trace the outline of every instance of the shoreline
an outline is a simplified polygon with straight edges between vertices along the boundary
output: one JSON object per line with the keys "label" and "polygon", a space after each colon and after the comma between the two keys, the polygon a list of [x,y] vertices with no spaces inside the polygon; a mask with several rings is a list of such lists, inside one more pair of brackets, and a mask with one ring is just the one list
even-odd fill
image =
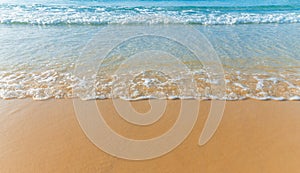
{"label": "shoreline", "polygon": [[293,96],[289,98],[288,99],[279,97],[271,98],[273,97],[263,98],[257,98],[247,97],[239,99],[217,99],[213,98],[207,99],[199,99],[190,97],[182,98],[168,97],[170,98],[161,98],[149,97],[133,99],[115,98],[87,99],[80,99],[76,97],[74,98],[55,98],[53,97],[45,99],[35,99],[31,97],[17,98],[0,98],[0,102],[4,101],[23,100],[40,101],[59,100],[74,100],[78,99],[82,101],[98,101],[109,100],[113,100],[113,99],[126,101],[131,102],[141,101],[154,100],[193,100],[201,102],[204,101],[211,101],[215,100],[227,102],[236,102],[249,100],[258,101],[267,101],[292,102],[296,102],[300,101],[300,96]]}
{"label": "shoreline", "polygon": [[[300,156],[300,137],[298,133],[300,129],[299,102],[295,101],[259,101],[251,99],[236,101],[227,101],[223,118],[216,132],[209,142],[203,146],[198,146],[198,140],[209,112],[211,101],[201,101],[197,122],[188,137],[176,148],[167,154],[157,158],[141,161],[133,161],[116,158],[98,149],[85,135],[79,125],[75,115],[72,99],[53,99],[37,102],[31,99],[19,99],[15,100],[0,100],[0,172],[7,172],[106,172],[193,172],[198,171],[211,172],[297,172],[300,168],[297,161]],[[167,100],[168,106],[163,117],[153,125],[142,127],[133,126],[118,116],[113,107],[112,100],[97,100],[97,104],[101,109],[104,119],[116,132],[130,138],[145,139],[158,136],[169,129],[175,123],[179,109],[180,100]],[[148,100],[130,101],[134,108],[140,112],[146,112],[149,108]]]}

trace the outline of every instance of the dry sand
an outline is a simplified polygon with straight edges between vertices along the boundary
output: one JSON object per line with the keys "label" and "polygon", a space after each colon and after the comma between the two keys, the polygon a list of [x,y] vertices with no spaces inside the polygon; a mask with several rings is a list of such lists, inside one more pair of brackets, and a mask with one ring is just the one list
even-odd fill
{"label": "dry sand", "polygon": [[[236,173],[240,172],[247,173],[281,173],[285,172],[292,173],[300,173],[300,101],[258,101],[254,100],[234,101],[227,102],[225,112],[221,124],[212,139],[204,146],[198,146],[198,140],[210,108],[210,101],[202,101],[197,122],[191,133],[183,143],[171,152],[158,158],[144,161],[131,161],[113,157],[99,149],[89,141],[81,129],[75,115],[71,100],[58,100],[34,101],[27,99],[20,100],[0,100],[0,173],[10,172],[14,173],[53,172],[91,173],[102,172],[106,173],[165,172],[176,173],[174,172]],[[117,132],[128,137],[142,139],[157,136],[170,128],[175,121],[179,110],[180,100],[170,100],[164,116],[156,124],[142,128],[131,125],[119,117],[113,107],[111,100],[100,100],[98,104],[107,123]],[[137,110],[143,112],[148,111],[149,105],[147,101],[137,101],[132,103]]]}

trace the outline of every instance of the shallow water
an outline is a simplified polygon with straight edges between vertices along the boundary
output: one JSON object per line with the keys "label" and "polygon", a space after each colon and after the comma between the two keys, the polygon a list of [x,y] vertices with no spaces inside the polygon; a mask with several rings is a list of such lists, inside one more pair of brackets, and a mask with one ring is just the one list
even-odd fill
{"label": "shallow water", "polygon": [[[298,33],[300,29],[300,17],[299,2],[295,1],[285,2],[278,1],[273,4],[262,3],[225,1],[221,3],[206,1],[201,2],[189,1],[164,2],[160,1],[151,2],[131,1],[126,2],[94,1],[58,1],[50,3],[42,1],[30,1],[21,3],[17,1],[0,2],[0,98],[6,99],[30,97],[37,100],[52,98],[65,98],[80,97],[84,99],[100,99],[118,97],[126,99],[161,98],[170,98],[222,99],[233,100],[248,98],[285,100],[283,99],[300,100],[300,37]],[[169,26],[191,26],[201,33],[208,40],[221,62],[224,73],[220,80],[214,80],[214,75],[209,68],[193,57],[193,53],[185,49],[183,45],[178,44],[164,38],[155,37],[135,38],[114,49],[104,62],[86,53],[87,48],[91,52],[99,51],[94,47],[89,47],[91,41],[108,26],[122,27],[126,26],[137,27],[142,26],[149,27],[154,25]],[[96,73],[90,73],[88,66],[79,72],[77,67],[87,61],[100,66]],[[216,86],[223,82],[227,85],[223,93],[212,92]],[[109,44],[111,40],[117,39],[120,33],[114,32],[111,36],[107,36],[105,41]],[[160,52],[154,52],[142,53],[144,49],[159,50]],[[177,56],[180,62],[174,60],[173,56]],[[182,68],[182,64],[188,68]]]}

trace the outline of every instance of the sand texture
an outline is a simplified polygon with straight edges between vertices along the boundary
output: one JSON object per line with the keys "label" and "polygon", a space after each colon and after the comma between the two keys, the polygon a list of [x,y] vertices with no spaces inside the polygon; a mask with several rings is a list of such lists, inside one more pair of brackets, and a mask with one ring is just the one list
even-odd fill
{"label": "sand texture", "polygon": [[[215,173],[236,173],[240,172],[247,173],[281,173],[285,172],[292,173],[298,173],[300,169],[299,161],[300,157],[300,101],[258,101],[254,100],[232,101],[227,102],[223,118],[219,127],[211,140],[205,146],[199,146],[198,141],[210,108],[210,101],[201,101],[198,119],[192,131],[186,140],[174,150],[163,156],[154,159],[142,161],[133,161],[116,158],[98,149],[85,135],[80,127],[75,115],[72,100],[64,99],[59,100],[33,101],[29,99],[21,99],[17,100],[0,100],[0,173],[6,173],[10,172],[15,173],[51,172],[60,173],[94,173],[98,172],[109,173],[159,172],[168,173],[196,172]],[[176,120],[180,107],[180,100],[168,100],[168,106],[163,117],[153,125],[142,127],[135,126],[120,118],[114,108],[111,100],[107,100],[96,101],[103,116],[112,129],[128,138],[146,139],[158,136],[168,130]],[[149,108],[148,100],[131,102],[138,112],[146,112]]]}

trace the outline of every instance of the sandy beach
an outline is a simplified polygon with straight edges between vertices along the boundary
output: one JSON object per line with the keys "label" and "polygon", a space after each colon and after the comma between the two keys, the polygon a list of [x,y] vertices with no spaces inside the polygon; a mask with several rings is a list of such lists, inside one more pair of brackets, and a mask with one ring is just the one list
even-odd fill
{"label": "sandy beach", "polygon": [[[198,140],[210,108],[210,101],[201,101],[198,119],[191,133],[184,142],[175,149],[167,154],[158,158],[142,161],[132,161],[116,158],[102,151],[89,141],[80,127],[75,115],[72,100],[66,99],[39,101],[34,101],[30,99],[18,99],[14,100],[0,100],[0,172],[16,172],[20,173],[47,172],[92,172],[116,173],[151,172],[198,172],[215,173],[219,172],[228,173],[247,172],[251,173],[255,172],[268,173],[266,172],[279,173],[285,172],[294,173],[299,172],[300,144],[300,119],[299,114],[300,110],[299,101],[259,101],[255,100],[231,101],[226,102],[226,106],[223,118],[217,131],[209,142],[203,146],[198,146]],[[164,116],[155,124],[141,128],[133,126],[120,118],[116,112],[110,99],[96,101],[98,106],[102,108],[102,114],[109,125],[118,133],[131,138],[145,139],[157,136],[170,128],[176,119],[176,114],[179,110],[180,100],[169,100]],[[131,102],[138,112],[145,112],[150,108],[147,100]]]}
{"label": "sandy beach", "polygon": [[0,6],[0,173],[214,173],[300,173],[300,9],[300,0],[274,0],[270,1],[236,0],[174,0],[57,0],[53,1],[39,0],[1,0]]}

